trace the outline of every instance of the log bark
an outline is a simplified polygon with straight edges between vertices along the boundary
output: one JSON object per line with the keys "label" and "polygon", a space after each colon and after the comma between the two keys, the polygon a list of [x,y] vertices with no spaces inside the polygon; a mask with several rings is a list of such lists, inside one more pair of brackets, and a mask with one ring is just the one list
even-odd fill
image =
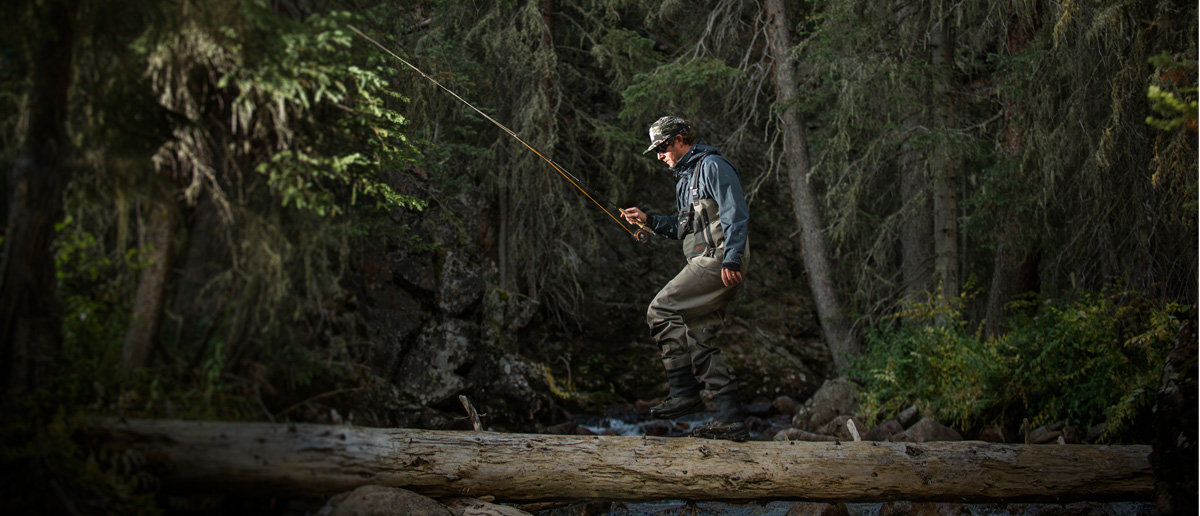
{"label": "log bark", "polygon": [[309,497],[327,496],[369,484],[400,487],[432,497],[490,495],[501,501],[570,499],[641,500],[676,499],[696,500],[927,501],[1049,501],[1150,499],[1154,488],[1148,446],[1012,445],[978,442],[895,443],[891,442],[736,442],[690,438],[539,435],[368,428],[336,425],[192,422],[172,420],[131,420],[98,424],[91,432],[92,442],[110,452],[139,454],[165,491]]}

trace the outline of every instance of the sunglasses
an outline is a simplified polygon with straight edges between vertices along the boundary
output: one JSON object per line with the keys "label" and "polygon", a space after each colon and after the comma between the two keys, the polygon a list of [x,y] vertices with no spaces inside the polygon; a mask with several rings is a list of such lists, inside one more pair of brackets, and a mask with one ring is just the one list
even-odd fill
{"label": "sunglasses", "polygon": [[666,149],[671,146],[674,142],[675,138],[678,134],[673,134],[667,138],[667,139],[657,146],[652,149],[656,153],[662,153],[666,152]]}

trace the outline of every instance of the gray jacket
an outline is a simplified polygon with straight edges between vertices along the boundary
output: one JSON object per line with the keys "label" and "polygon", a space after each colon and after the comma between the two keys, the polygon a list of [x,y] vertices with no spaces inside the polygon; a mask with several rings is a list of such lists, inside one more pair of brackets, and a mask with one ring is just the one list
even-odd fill
{"label": "gray jacket", "polygon": [[[724,236],[724,249],[723,268],[740,270],[747,240],[749,214],[739,176],[735,168],[720,154],[719,150],[706,144],[702,139],[690,149],[672,170],[678,179],[676,186],[677,208],[682,215],[692,204],[690,186],[692,173],[699,174],[698,181],[699,199],[714,199],[719,207],[719,216]],[[656,233],[678,240],[678,216],[650,215],[647,223]]]}

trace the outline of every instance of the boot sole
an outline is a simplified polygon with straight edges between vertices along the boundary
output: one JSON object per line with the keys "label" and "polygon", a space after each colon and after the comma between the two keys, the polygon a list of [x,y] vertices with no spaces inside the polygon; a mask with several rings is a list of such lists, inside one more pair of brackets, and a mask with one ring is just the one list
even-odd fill
{"label": "boot sole", "polygon": [[683,406],[670,411],[656,411],[651,409],[651,416],[657,419],[673,419],[687,415],[702,412],[704,409],[704,404],[702,400],[697,399],[697,402],[692,404]]}

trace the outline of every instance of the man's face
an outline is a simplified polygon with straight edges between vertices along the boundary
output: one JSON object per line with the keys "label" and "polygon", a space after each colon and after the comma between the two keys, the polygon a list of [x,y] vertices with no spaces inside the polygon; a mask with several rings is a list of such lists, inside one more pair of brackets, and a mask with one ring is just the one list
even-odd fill
{"label": "man's face", "polygon": [[678,135],[675,135],[664,148],[656,149],[658,159],[666,163],[669,167],[674,168],[690,147],[686,146],[681,143],[682,138]]}

